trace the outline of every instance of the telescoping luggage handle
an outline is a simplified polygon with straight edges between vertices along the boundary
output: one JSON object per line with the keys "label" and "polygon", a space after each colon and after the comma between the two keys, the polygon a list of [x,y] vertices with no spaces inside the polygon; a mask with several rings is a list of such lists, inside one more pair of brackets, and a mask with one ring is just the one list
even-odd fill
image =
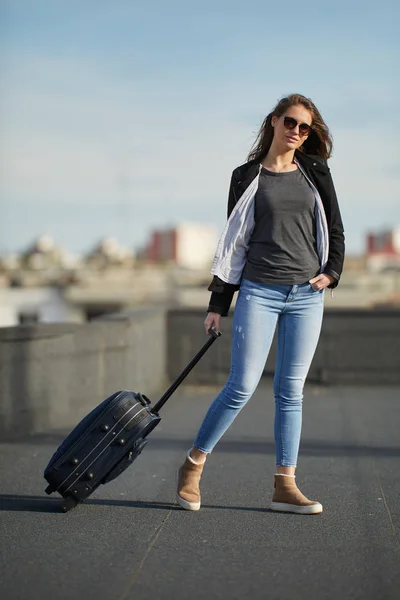
{"label": "telescoping luggage handle", "polygon": [[221,331],[216,331],[211,328],[208,331],[210,337],[185,368],[166,391],[162,396],[158,402],[153,406],[152,412],[158,413],[158,412],[178,387],[201,358],[214,342],[221,335]]}

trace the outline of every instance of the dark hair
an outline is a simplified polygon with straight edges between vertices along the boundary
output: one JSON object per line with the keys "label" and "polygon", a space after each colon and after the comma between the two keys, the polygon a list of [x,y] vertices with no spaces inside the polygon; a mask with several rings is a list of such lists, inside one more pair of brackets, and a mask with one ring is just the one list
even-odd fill
{"label": "dark hair", "polygon": [[271,123],[273,115],[279,117],[285,114],[289,107],[297,105],[302,105],[312,114],[312,129],[309,135],[300,149],[306,154],[318,155],[325,159],[329,159],[332,153],[333,142],[331,134],[320,113],[314,104],[310,99],[298,94],[292,94],[281,99],[272,112],[267,115],[261,126],[256,139],[247,158],[248,161],[253,160],[259,161],[266,156],[271,145],[274,134],[274,129]]}

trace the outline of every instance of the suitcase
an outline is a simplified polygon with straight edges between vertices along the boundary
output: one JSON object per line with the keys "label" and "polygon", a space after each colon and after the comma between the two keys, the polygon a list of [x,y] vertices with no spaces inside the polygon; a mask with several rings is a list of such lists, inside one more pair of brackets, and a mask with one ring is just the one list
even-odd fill
{"label": "suitcase", "polygon": [[142,393],[125,390],[116,392],[105,400],[86,416],[71,432],[53,455],[44,472],[44,477],[49,484],[45,491],[49,495],[57,491],[63,498],[61,508],[63,512],[67,512],[89,497],[100,484],[106,484],[120,475],[139,455],[147,443],[147,437],[160,421],[159,411],[211,345],[221,334],[210,328],[210,337],[185,368],[153,407],[150,400]]}

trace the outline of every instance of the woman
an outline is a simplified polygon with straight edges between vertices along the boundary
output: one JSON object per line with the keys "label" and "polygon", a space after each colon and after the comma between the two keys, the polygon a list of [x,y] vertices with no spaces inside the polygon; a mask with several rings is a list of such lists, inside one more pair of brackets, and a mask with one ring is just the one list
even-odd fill
{"label": "woman", "polygon": [[228,221],[219,241],[211,272],[214,278],[209,288],[212,293],[205,325],[206,332],[211,327],[219,330],[221,316],[227,315],[235,291],[239,289],[233,321],[231,369],[228,381],[207,412],[193,445],[178,473],[177,501],[182,508],[193,511],[200,508],[200,479],[206,458],[256,389],[264,368],[276,326],[278,330],[278,353],[274,379],[276,470],[271,510],[314,515],[323,511],[321,503],[304,497],[294,481],[301,433],[303,387],[318,341],[322,321],[325,289],[337,287],[341,274],[344,256],[344,238],[342,221],[334,187],[327,162],[332,150],[332,141],[328,128],[311,100],[295,93],[282,99],[264,121],[246,163],[233,171],[228,202]]}

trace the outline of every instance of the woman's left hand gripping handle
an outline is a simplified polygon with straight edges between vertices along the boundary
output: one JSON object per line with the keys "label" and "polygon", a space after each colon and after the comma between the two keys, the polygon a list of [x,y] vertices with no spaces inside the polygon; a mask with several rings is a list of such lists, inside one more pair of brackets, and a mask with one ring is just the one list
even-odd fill
{"label": "woman's left hand gripping handle", "polygon": [[204,324],[207,335],[211,335],[210,330],[210,329],[214,331],[217,335],[220,334],[220,322],[221,316],[219,313],[209,312],[206,319],[205,320]]}

